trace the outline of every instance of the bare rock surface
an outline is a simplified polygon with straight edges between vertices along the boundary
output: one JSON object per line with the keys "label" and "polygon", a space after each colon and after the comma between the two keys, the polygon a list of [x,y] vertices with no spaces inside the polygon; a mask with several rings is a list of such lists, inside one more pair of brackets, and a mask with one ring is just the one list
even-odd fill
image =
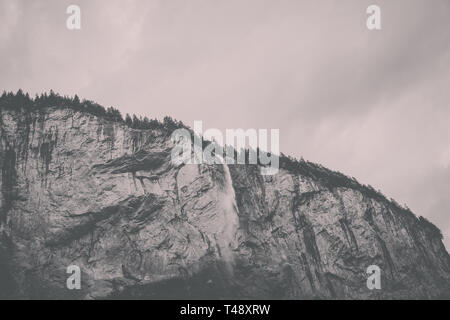
{"label": "bare rock surface", "polygon": [[[68,298],[91,299],[116,298],[190,298],[361,299],[448,298],[450,294],[450,258],[435,227],[387,201],[380,200],[351,187],[331,187],[322,180],[283,169],[274,176],[262,176],[256,165],[171,165],[170,154],[173,145],[168,134],[157,130],[138,130],[85,113],[66,108],[47,108],[34,112],[0,108],[0,296],[8,298]],[[82,290],[68,290],[66,267],[77,264],[82,270]],[[366,268],[377,264],[382,270],[382,289],[368,290]]]}

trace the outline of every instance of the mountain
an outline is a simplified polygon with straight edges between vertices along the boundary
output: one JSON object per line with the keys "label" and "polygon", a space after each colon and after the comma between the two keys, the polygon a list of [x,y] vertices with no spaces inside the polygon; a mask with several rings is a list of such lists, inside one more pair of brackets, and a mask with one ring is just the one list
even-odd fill
{"label": "mountain", "polygon": [[[0,298],[61,298],[74,299],[134,298],[335,299],[393,299],[450,298],[450,258],[442,242],[442,235],[437,227],[369,187],[361,185],[354,179],[312,163],[281,156],[279,173],[272,176],[262,176],[257,165],[173,165],[170,160],[173,143],[170,138],[171,131],[182,124],[167,118],[162,124],[154,120],[124,119],[114,108],[106,110],[91,102],[59,97],[53,93],[32,99],[21,92],[15,95],[5,93],[0,99]],[[81,290],[69,290],[66,286],[68,267],[74,265],[81,269]],[[381,289],[369,290],[367,267],[377,265],[381,271]]]}

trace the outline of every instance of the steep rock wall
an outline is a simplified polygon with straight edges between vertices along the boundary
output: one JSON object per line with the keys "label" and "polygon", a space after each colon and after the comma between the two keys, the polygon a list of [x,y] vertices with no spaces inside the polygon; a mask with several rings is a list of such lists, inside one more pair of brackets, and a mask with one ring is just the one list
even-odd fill
{"label": "steep rock wall", "polygon": [[[0,234],[0,268],[3,296],[27,298],[249,298],[415,298],[448,297],[450,293],[450,260],[439,236],[413,215],[405,213],[389,202],[370,197],[353,188],[331,187],[319,180],[283,169],[275,176],[261,176],[257,166],[188,165],[174,166],[170,163],[170,152],[173,146],[167,133],[156,130],[133,130],[121,123],[110,122],[89,114],[70,109],[48,107],[33,112],[6,108],[0,109]],[[368,290],[366,268],[374,263],[382,269],[382,290]],[[66,267],[75,264],[82,269],[82,290],[68,290]]]}

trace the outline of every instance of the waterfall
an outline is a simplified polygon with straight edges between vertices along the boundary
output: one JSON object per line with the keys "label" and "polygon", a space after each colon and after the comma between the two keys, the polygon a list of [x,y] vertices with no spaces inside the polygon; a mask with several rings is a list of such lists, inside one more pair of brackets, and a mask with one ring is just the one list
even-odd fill
{"label": "waterfall", "polygon": [[238,209],[236,201],[235,192],[232,183],[231,175],[227,164],[223,164],[225,176],[225,181],[221,203],[224,216],[223,224],[220,230],[220,234],[218,237],[217,242],[221,252],[222,257],[231,271],[234,263],[232,248],[234,244],[239,222],[238,213]]}

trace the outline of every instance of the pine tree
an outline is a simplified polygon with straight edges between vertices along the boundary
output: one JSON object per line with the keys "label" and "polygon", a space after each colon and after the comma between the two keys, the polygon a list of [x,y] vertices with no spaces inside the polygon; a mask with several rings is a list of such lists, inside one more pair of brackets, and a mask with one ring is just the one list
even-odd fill
{"label": "pine tree", "polygon": [[125,122],[127,125],[127,126],[131,127],[133,123],[132,119],[128,113],[126,115]]}
{"label": "pine tree", "polygon": [[132,126],[132,128],[137,128],[135,129],[139,128],[140,123],[139,120],[136,115],[133,115]]}
{"label": "pine tree", "polygon": [[73,101],[73,102],[75,106],[79,106],[80,104],[80,100],[78,96],[79,95],[75,95]]}

